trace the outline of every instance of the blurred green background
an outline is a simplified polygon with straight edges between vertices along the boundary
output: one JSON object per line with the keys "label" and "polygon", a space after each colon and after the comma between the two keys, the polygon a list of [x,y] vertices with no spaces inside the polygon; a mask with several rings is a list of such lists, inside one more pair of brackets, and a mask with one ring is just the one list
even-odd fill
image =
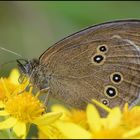
{"label": "blurred green background", "polygon": [[[87,1],[89,2],[83,1],[76,2],[68,1],[69,2],[63,1],[58,2],[54,1],[29,1],[6,1],[8,2],[1,1],[0,4],[0,46],[21,54],[25,58],[30,59],[35,57],[38,58],[47,48],[66,36],[79,30],[91,25],[96,24],[107,21],[121,19],[136,18],[140,18],[140,2],[136,1]],[[0,64],[6,63],[8,61],[17,59],[18,57],[6,52],[0,50]],[[4,72],[0,74],[4,74],[12,68],[16,66],[16,62],[14,65],[12,63],[4,67],[5,71],[2,70],[2,67],[0,70]]]}

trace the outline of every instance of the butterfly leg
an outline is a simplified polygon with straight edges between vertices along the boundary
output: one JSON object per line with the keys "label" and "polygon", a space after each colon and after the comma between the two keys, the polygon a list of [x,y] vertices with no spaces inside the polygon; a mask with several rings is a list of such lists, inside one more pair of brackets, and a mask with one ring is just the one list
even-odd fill
{"label": "butterfly leg", "polygon": [[49,90],[46,96],[44,101],[44,105],[47,106],[48,104],[50,92]]}
{"label": "butterfly leg", "polygon": [[[40,93],[42,93],[44,95],[43,97],[44,98],[43,104],[44,104],[45,107],[45,110],[48,104],[49,101],[50,90],[49,90],[50,88],[49,87],[48,88],[42,89],[40,90]],[[44,95],[44,93],[46,94]],[[44,97],[45,96],[45,97]]]}

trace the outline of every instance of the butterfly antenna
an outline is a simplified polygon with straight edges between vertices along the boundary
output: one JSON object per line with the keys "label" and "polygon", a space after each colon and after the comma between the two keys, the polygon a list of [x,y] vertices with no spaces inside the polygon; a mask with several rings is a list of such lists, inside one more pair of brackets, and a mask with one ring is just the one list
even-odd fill
{"label": "butterfly antenna", "polygon": [[21,55],[17,53],[7,49],[2,47],[0,47],[1,50],[8,52],[22,58],[22,55]]}

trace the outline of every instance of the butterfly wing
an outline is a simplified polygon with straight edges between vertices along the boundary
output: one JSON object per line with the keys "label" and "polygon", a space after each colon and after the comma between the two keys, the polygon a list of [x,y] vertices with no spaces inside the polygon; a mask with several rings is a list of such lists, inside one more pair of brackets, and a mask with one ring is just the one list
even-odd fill
{"label": "butterfly wing", "polygon": [[135,42],[135,44],[139,45],[140,41],[139,39],[140,35],[140,20],[119,20],[117,21],[107,22],[89,27],[71,35],[61,40],[52,46],[47,49],[39,58],[42,63],[47,62],[47,60],[51,58],[54,55],[64,49],[73,48],[77,47],[82,44],[88,44],[91,42],[95,41],[104,40],[108,39],[108,35],[110,38],[111,36],[120,35],[124,38],[126,39],[131,38],[131,40]]}
{"label": "butterfly wing", "polygon": [[139,76],[140,68],[140,21],[134,20],[130,20],[126,21],[117,21],[103,24],[91,27],[81,31],[73,35],[68,37],[61,41],[57,43],[40,56],[40,63],[43,65],[47,65],[47,70],[52,71],[52,77],[50,81],[50,88],[53,95],[69,104],[73,105],[79,108],[85,108],[86,102],[90,102],[93,98],[109,106],[109,107],[113,107],[118,105],[122,107],[127,101],[131,106],[138,99],[140,90],[140,74]]}

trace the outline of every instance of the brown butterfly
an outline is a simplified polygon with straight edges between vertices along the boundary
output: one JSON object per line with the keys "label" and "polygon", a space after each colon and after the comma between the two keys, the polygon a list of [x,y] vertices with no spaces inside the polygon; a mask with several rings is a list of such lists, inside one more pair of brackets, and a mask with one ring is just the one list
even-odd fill
{"label": "brown butterfly", "polygon": [[[24,60],[26,61],[23,65],[20,60],[17,60],[19,68],[21,69],[22,73],[27,74],[30,78],[30,82],[41,90],[48,89],[49,86],[50,96],[54,97],[68,104],[77,108],[84,109],[88,103],[92,102],[91,99],[95,99],[110,107],[118,106],[123,107],[126,102],[131,106],[136,103],[139,97],[140,89],[140,24],[140,20],[122,20],[120,21],[115,21],[104,23],[89,27],[85,29],[71,35],[58,42],[44,52],[38,59],[34,59],[30,61]],[[100,110],[100,111],[102,115],[102,110]]]}

